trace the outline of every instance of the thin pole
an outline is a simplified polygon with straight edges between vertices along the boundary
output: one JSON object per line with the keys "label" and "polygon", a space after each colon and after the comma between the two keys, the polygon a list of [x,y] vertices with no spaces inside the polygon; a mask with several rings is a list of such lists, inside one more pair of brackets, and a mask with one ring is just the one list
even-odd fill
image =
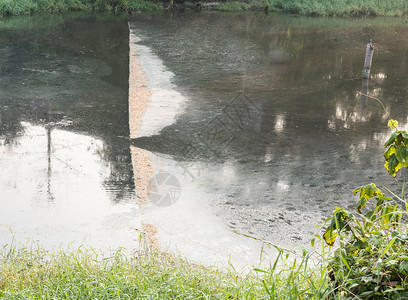
{"label": "thin pole", "polygon": [[366,52],[364,65],[363,74],[363,78],[364,78],[368,79],[370,74],[371,67],[374,49],[374,46],[372,42],[372,39],[370,39],[370,40],[366,47]]}

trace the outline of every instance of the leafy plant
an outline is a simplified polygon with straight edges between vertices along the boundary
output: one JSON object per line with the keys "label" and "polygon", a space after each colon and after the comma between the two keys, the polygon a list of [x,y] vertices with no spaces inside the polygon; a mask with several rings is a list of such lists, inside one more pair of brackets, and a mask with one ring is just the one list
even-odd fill
{"label": "leafy plant", "polygon": [[408,133],[404,130],[398,130],[398,122],[394,120],[390,120],[387,125],[393,130],[395,130],[391,135],[387,142],[385,143],[385,147],[388,147],[384,154],[386,162],[384,166],[388,171],[391,176],[396,177],[397,172],[403,167],[408,168]]}
{"label": "leafy plant", "polygon": [[[356,212],[352,213],[343,208],[336,207],[333,213],[333,217],[329,218],[330,224],[324,232],[323,239],[328,245],[333,246],[337,240],[338,247],[328,262],[329,276],[343,299],[359,297],[374,299],[399,299],[403,297],[408,297],[408,227],[406,222],[408,218],[408,205],[404,193],[404,187],[400,197],[386,189],[390,196],[385,196],[382,190],[373,183],[358,188],[353,191],[354,195],[359,194],[359,200],[356,206]],[[387,151],[383,154],[386,160],[385,167],[394,178],[397,172],[403,167],[408,167],[408,134],[404,131],[398,130],[398,121],[390,120],[387,125],[394,131],[386,143]]]}
{"label": "leafy plant", "polygon": [[408,229],[401,216],[408,217],[408,211],[401,209],[400,203],[408,204],[400,196],[395,200],[389,197],[385,197],[380,189],[374,183],[354,189],[353,194],[359,193],[360,197],[355,214],[351,213],[345,209],[336,207],[330,224],[324,233],[323,238],[327,244],[332,245],[339,239],[339,247],[329,261],[330,276],[344,298],[357,296],[370,298],[390,298],[408,296]]}

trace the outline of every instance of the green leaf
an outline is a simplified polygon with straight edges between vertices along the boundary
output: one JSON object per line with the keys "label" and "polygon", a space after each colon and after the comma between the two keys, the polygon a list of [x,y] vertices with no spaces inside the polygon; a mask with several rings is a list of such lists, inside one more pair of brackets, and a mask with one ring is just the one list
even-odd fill
{"label": "green leaf", "polygon": [[385,151],[384,156],[384,157],[387,161],[391,155],[395,153],[395,147],[396,146],[392,145]]}
{"label": "green leaf", "polygon": [[335,211],[333,213],[334,216],[328,220],[332,219],[330,224],[326,229],[324,234],[323,237],[324,240],[328,245],[333,246],[339,232],[342,230],[350,231],[350,227],[347,222],[349,220],[354,218],[354,216],[347,211],[347,210],[336,207]]}
{"label": "green leaf", "polygon": [[375,220],[376,216],[375,217],[374,211],[368,211],[364,217],[365,217],[366,221],[371,221]]}
{"label": "green leaf", "polygon": [[382,191],[378,188],[377,189],[376,185],[373,183],[370,184],[365,186],[360,187],[352,191],[355,196],[359,191],[360,193],[360,198],[356,208],[359,213],[362,214],[361,209],[364,208],[368,200],[374,197],[376,197],[378,201],[377,202],[377,206],[382,204],[383,200],[379,200],[382,199],[383,195]]}
{"label": "green leaf", "polygon": [[384,165],[384,166],[388,171],[391,176],[396,177],[396,173],[401,169],[402,165],[398,160],[395,154],[392,154],[388,160]]}
{"label": "green leaf", "polygon": [[401,135],[406,139],[408,139],[408,133],[404,130],[405,131],[400,131]]}
{"label": "green leaf", "polygon": [[351,270],[351,268],[346,259],[347,256],[343,248],[341,252],[340,250],[340,255],[341,259],[348,269],[350,272]]}
{"label": "green leaf", "polygon": [[404,271],[408,272],[408,260],[405,260],[400,264],[399,269],[400,271]]}
{"label": "green leaf", "polygon": [[351,230],[356,238],[357,239],[363,242],[364,242],[368,239],[364,237],[365,235],[364,230],[360,227],[351,227]]}
{"label": "green leaf", "polygon": [[356,206],[357,211],[361,214],[361,212],[362,214],[361,209],[364,208],[367,202],[367,198],[365,197],[361,197],[358,203],[357,204],[357,208]]}
{"label": "green leaf", "polygon": [[395,144],[398,145],[404,144],[403,141],[404,140],[402,135],[400,131],[396,131],[398,132],[398,134],[395,140]]}
{"label": "green leaf", "polygon": [[397,150],[396,148],[395,153],[396,157],[401,164],[405,167],[408,168],[408,147],[404,146],[399,146],[401,147],[397,147]]}
{"label": "green leaf", "polygon": [[[398,233],[397,236],[399,240],[404,242],[408,241],[408,235],[403,233]],[[402,256],[402,258],[408,260],[408,256],[404,257],[406,256]]]}
{"label": "green leaf", "polygon": [[386,229],[388,229],[390,226],[391,216],[392,210],[393,210],[391,206],[386,206],[382,208],[381,213],[380,225],[381,225]]}
{"label": "green leaf", "polygon": [[374,296],[374,293],[376,292],[372,291],[366,291],[364,292],[363,292],[359,295],[362,297],[369,297]]}
{"label": "green leaf", "polygon": [[350,290],[354,290],[353,289],[360,286],[360,283],[354,283],[348,286],[349,291]]}
{"label": "green leaf", "polygon": [[360,280],[365,283],[373,282],[376,280],[371,276],[364,276],[363,278],[362,276]]}
{"label": "green leaf", "polygon": [[335,212],[335,214],[334,223],[336,227],[334,227],[340,231],[345,227],[348,225],[347,220],[349,220],[353,218],[353,215],[348,212],[349,211],[343,210],[342,210]]}
{"label": "green leaf", "polygon": [[380,256],[381,259],[388,251],[392,246],[397,238],[398,237],[394,237],[386,247]]}
{"label": "green leaf", "polygon": [[387,147],[391,145],[393,143],[394,143],[397,138],[400,134],[400,132],[393,132],[388,140],[385,144],[384,146]]}
{"label": "green leaf", "polygon": [[333,246],[336,239],[338,235],[336,231],[335,233],[335,228],[334,228],[331,226],[329,226],[326,230],[323,236],[323,238],[328,245]]}
{"label": "green leaf", "polygon": [[[393,224],[394,228],[397,228],[399,223],[400,223],[402,217],[402,213],[400,212],[398,212],[398,207],[396,204],[394,208],[392,215],[391,213],[390,223]],[[398,237],[399,239],[401,238],[399,237]]]}
{"label": "green leaf", "polygon": [[360,198],[365,197],[367,200],[371,198],[375,195],[377,189],[376,188],[375,184],[370,184],[363,187],[360,193]]}
{"label": "green leaf", "polygon": [[267,271],[257,268],[252,269],[257,272],[268,273]]}
{"label": "green leaf", "polygon": [[375,196],[383,196],[383,194],[379,188],[378,189],[374,183],[372,183],[368,185],[362,187],[360,194],[360,198],[365,197],[367,200],[374,197]]}
{"label": "green leaf", "polygon": [[384,197],[378,197],[377,200],[376,206],[377,208],[381,206],[384,202]]}
{"label": "green leaf", "polygon": [[365,186],[360,186],[362,187],[357,188],[352,191],[355,196],[359,191],[360,193],[361,189]]}

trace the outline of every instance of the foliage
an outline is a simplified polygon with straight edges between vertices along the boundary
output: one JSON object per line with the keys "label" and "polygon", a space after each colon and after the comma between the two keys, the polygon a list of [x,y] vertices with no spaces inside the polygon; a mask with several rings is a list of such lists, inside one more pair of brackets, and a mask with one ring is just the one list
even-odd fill
{"label": "foliage", "polygon": [[[323,239],[327,244],[333,246],[338,239],[338,248],[328,262],[331,278],[342,298],[353,298],[357,295],[362,298],[395,299],[408,296],[408,227],[406,223],[408,216],[408,205],[404,193],[399,197],[387,189],[390,197],[386,196],[375,184],[371,184],[359,187],[353,191],[354,195],[359,194],[359,200],[356,206],[356,214],[352,213],[343,208],[336,207],[331,218],[326,221],[331,221],[324,233]],[[390,120],[388,124],[391,129],[395,130],[385,145],[388,148],[384,155],[386,160],[385,167],[394,178],[401,166],[407,167],[406,137],[408,137],[406,132],[398,130],[398,121]]]}
{"label": "foliage", "polygon": [[393,177],[396,177],[397,172],[403,167],[408,168],[408,133],[404,130],[398,130],[398,122],[394,120],[389,120],[388,126],[393,130],[395,130],[385,144],[385,146],[387,149],[384,155],[386,162],[384,166]]}
{"label": "foliage", "polygon": [[[398,202],[388,197],[383,196],[383,192],[372,183],[352,191],[360,194],[360,199],[357,205],[357,213],[353,214],[342,208],[336,208],[331,219],[331,223],[327,228],[323,237],[327,244],[332,245],[339,238],[339,247],[335,252],[334,256],[329,262],[329,267],[332,272],[332,276],[336,283],[344,293],[343,297],[355,295],[364,296],[388,297],[386,298],[408,296],[408,228],[402,221],[402,215],[408,216],[408,211],[402,210]],[[361,212],[364,207],[368,207],[365,213]],[[402,201],[398,196],[397,200]]]}
{"label": "foliage", "polygon": [[158,11],[162,6],[152,1],[138,0],[0,0],[0,16],[9,15],[18,15],[37,12],[59,12],[69,10],[88,10],[118,12],[149,11]]}
{"label": "foliage", "polygon": [[[374,0],[274,0],[245,0],[237,1],[234,0],[230,1],[221,1],[221,5],[210,7],[214,9],[224,11],[236,11],[270,8],[277,8],[289,13],[309,15],[330,16],[384,16],[382,15],[395,16],[406,15],[408,12],[408,1],[402,0],[386,0],[382,1]],[[172,0],[0,0],[0,16],[9,15],[18,15],[36,12],[57,12],[67,10],[92,10],[116,12],[151,11],[156,11],[162,9],[164,3],[171,2],[172,4]]]}
{"label": "foliage", "polygon": [[308,15],[331,16],[381,16],[386,15],[391,16],[407,14],[408,10],[408,2],[404,0],[392,0],[394,1],[386,0],[383,1],[373,0],[296,0],[269,0],[272,2],[272,6],[282,9],[284,11],[291,13]]}
{"label": "foliage", "polygon": [[161,6],[157,4],[152,1],[136,0],[89,0],[92,4],[93,9],[104,11],[123,12],[131,12],[140,10],[141,11],[153,11],[161,9]]}
{"label": "foliage", "polygon": [[238,12],[243,10],[247,10],[251,8],[250,4],[244,2],[236,1],[230,1],[228,2],[224,2],[220,4],[217,8],[217,10],[228,12]]}
{"label": "foliage", "polygon": [[68,249],[51,253],[39,247],[27,248],[6,245],[0,253],[0,299],[7,299],[299,299],[305,295],[317,299],[327,298],[329,292],[325,270],[319,266],[315,267],[308,263],[309,255],[304,255],[300,262],[294,261],[283,265],[284,258],[282,250],[272,266],[264,270],[256,268],[254,272],[238,272],[230,266],[222,269],[202,266],[189,263],[172,255],[166,254],[154,249],[147,251],[135,251],[133,259],[126,255],[124,249],[108,254],[92,249],[82,247],[74,251]]}
{"label": "foliage", "polygon": [[254,10],[265,7],[267,4],[262,0],[253,0],[248,2],[242,1],[230,1],[222,2],[216,9],[220,11],[231,12],[235,12],[249,10]]}

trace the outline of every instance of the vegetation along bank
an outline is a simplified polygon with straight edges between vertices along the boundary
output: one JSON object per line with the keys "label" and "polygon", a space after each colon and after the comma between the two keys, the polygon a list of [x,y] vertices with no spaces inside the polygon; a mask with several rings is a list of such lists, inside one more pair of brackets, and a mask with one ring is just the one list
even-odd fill
{"label": "vegetation along bank", "polygon": [[180,9],[211,10],[228,11],[263,10],[266,12],[279,10],[286,13],[319,16],[403,16],[408,15],[408,1],[404,0],[335,0],[253,0],[231,1],[217,1],[207,0],[199,1],[195,0],[188,2],[181,0],[151,0],[147,1],[143,0],[0,0],[0,16],[28,14],[38,12],[60,12],[69,10],[92,11],[108,11],[118,13],[122,12],[131,14],[135,13],[159,11],[165,9]]}

